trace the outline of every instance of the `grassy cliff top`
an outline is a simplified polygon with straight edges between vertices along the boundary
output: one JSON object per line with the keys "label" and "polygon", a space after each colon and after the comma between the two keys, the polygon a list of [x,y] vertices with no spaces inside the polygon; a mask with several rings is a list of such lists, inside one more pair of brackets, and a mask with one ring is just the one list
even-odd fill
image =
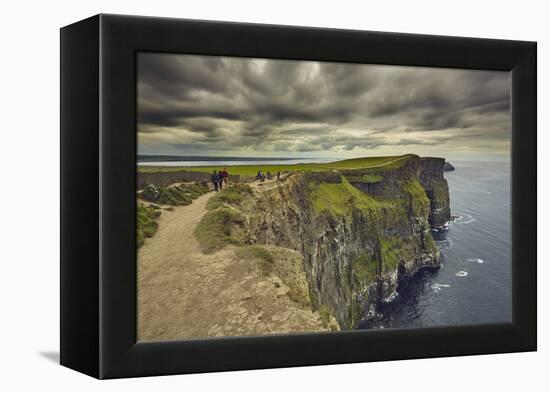
{"label": "grassy cliff top", "polygon": [[[274,174],[278,171],[308,171],[338,169],[345,170],[379,167],[384,168],[398,168],[408,160],[417,156],[410,154],[406,155],[396,156],[366,157],[337,161],[326,163],[314,163],[292,164],[286,165],[282,164],[274,165],[227,165],[225,166],[230,174],[250,176],[255,176],[258,170],[262,169],[265,173],[269,171]],[[138,172],[168,172],[187,171],[212,173],[212,171],[222,169],[218,166],[183,167],[161,166],[142,166],[138,167]]]}

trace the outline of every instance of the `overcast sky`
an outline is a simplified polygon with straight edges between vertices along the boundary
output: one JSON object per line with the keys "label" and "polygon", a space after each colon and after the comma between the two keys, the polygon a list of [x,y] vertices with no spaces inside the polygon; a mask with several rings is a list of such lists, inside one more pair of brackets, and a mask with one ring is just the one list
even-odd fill
{"label": "overcast sky", "polygon": [[167,54],[141,53],[138,58],[138,152],[142,154],[301,157],[333,157],[340,158],[411,153],[452,158],[477,156],[503,158],[507,156],[510,148],[510,74],[505,72],[293,61]]}

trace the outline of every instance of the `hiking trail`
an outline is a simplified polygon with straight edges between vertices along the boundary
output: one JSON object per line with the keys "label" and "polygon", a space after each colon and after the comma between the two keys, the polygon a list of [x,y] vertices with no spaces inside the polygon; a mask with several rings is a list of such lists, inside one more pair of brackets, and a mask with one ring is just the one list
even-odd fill
{"label": "hiking trail", "polygon": [[210,192],[197,198],[190,205],[175,207],[172,211],[164,210],[158,220],[159,226],[155,235],[147,240],[138,252],[138,340],[151,341],[219,336],[235,336],[325,330],[317,312],[301,308],[287,296],[289,289],[278,276],[263,276],[255,261],[239,259],[235,254],[236,246],[227,246],[212,254],[203,254],[194,235],[196,226],[207,212],[206,207],[208,201],[215,193]]}

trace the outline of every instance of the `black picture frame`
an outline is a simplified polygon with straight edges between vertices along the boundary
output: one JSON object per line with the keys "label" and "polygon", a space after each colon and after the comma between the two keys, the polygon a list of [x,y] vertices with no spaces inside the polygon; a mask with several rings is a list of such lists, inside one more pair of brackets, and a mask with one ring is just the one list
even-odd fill
{"label": "black picture frame", "polygon": [[[61,364],[97,378],[111,378],[389,360],[527,351],[535,351],[537,347],[536,284],[536,42],[529,42],[325,29],[113,15],[101,14],[61,29]],[[512,208],[513,322],[508,324],[439,327],[435,328],[345,331],[323,334],[298,334],[161,342],[136,342],[136,260],[135,215],[136,153],[136,55],[139,51],[402,65],[511,71],[512,75]]]}

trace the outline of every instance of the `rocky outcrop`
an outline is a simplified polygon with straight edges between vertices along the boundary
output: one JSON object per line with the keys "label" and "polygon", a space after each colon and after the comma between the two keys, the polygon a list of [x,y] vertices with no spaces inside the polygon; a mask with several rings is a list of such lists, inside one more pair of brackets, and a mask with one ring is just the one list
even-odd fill
{"label": "rocky outcrop", "polygon": [[375,318],[378,304],[394,299],[400,281],[405,280],[420,269],[427,267],[438,268],[441,256],[431,235],[430,227],[442,225],[450,216],[448,187],[443,175],[444,160],[437,158],[422,158],[411,156],[397,163],[374,168],[342,171],[309,172],[293,174],[274,188],[255,194],[254,199],[239,206],[245,219],[243,223],[232,230],[241,243],[274,245],[299,251],[303,258],[312,302],[316,308],[327,307],[343,329],[353,329],[362,318]]}
{"label": "rocky outcrop", "polygon": [[444,169],[444,171],[455,171],[455,167],[451,164],[449,162],[445,162]]}
{"label": "rocky outcrop", "polygon": [[419,179],[430,201],[430,207],[429,222],[432,227],[440,227],[450,220],[450,204],[448,184],[444,176],[444,170],[445,160],[442,158],[421,158],[420,162]]}

